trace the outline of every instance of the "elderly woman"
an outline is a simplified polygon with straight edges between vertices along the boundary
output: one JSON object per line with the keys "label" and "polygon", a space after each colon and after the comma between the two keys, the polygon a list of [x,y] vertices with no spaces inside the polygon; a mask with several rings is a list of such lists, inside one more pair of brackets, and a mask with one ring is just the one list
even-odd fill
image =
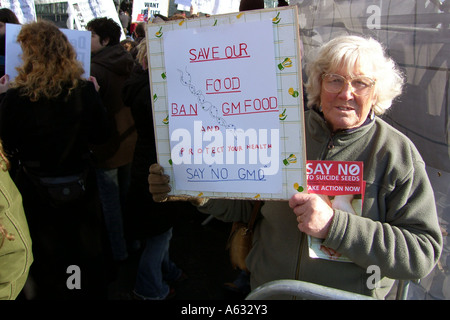
{"label": "elderly woman", "polygon": [[[364,166],[364,180],[366,184],[362,216],[332,207],[317,194],[297,193],[288,202],[266,201],[261,210],[263,216],[257,225],[254,236],[254,245],[247,259],[247,264],[250,271],[252,289],[269,281],[283,279],[295,279],[383,299],[390,290],[395,279],[416,279],[427,276],[439,259],[442,245],[442,237],[438,223],[433,192],[421,156],[411,141],[378,117],[390,107],[392,100],[401,93],[403,79],[394,62],[386,56],[382,47],[377,41],[354,36],[344,36],[333,39],[323,46],[308,66],[306,87],[309,110],[305,112],[307,158],[311,160],[346,161],[362,161]],[[247,201],[209,200],[198,208],[203,212],[210,213],[225,220],[235,221],[249,216],[252,204]],[[322,239],[325,247],[349,258],[351,263],[309,258],[307,235]],[[380,272],[380,281],[373,285],[368,280],[374,265]],[[151,191],[156,176],[152,173],[149,177]]]}

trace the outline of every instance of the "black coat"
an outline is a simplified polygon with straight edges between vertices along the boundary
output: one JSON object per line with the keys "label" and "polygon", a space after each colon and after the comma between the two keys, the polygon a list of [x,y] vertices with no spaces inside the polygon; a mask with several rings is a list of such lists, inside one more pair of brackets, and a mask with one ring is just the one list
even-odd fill
{"label": "black coat", "polygon": [[130,106],[135,123],[138,135],[132,164],[131,175],[131,179],[124,217],[125,231],[128,239],[142,239],[163,233],[173,226],[178,214],[182,213],[184,210],[191,209],[192,205],[187,202],[172,202],[158,203],[154,202],[149,191],[148,178],[149,166],[157,161],[151,98],[148,72],[137,65],[132,74],[125,84],[123,91],[123,98],[125,105]]}
{"label": "black coat", "polygon": [[[37,285],[39,299],[71,299],[78,295],[88,299],[106,297],[104,254],[106,241],[95,176],[89,157],[91,145],[103,143],[109,138],[111,124],[101,100],[92,83],[83,80],[70,96],[66,95],[67,91],[53,99],[42,98],[32,103],[29,98],[20,94],[20,89],[10,89],[0,96],[0,137],[3,141],[3,145],[13,164],[17,164],[19,160],[28,171],[40,176],[49,177],[66,176],[82,172],[89,168],[85,184],[85,194],[75,201],[60,207],[52,207],[49,200],[31,180],[24,170],[17,170],[14,180],[22,196],[23,204],[33,243],[34,262],[30,271]],[[84,290],[66,290],[67,268],[71,264],[80,266],[86,280]]]}
{"label": "black coat", "polygon": [[29,170],[36,166],[36,172],[48,176],[62,176],[80,172],[86,167],[86,157],[90,152],[90,146],[102,143],[109,138],[111,125],[101,100],[92,83],[87,81],[81,81],[79,85],[68,98],[65,91],[58,97],[50,100],[44,98],[32,103],[28,97],[21,95],[20,89],[10,89],[4,94],[0,96],[1,103],[0,112],[0,136],[3,146],[11,161],[18,160],[25,164],[30,164]]}
{"label": "black coat", "polygon": [[90,74],[96,78],[100,88],[99,93],[105,107],[114,124],[110,139],[105,143],[92,149],[97,167],[110,169],[119,167],[130,163],[131,162],[136,140],[136,133],[133,119],[128,109],[121,100],[121,93],[124,83],[129,76],[134,65],[134,61],[130,53],[125,50],[122,45],[117,44],[112,46],[108,46],[91,55],[91,65]]}

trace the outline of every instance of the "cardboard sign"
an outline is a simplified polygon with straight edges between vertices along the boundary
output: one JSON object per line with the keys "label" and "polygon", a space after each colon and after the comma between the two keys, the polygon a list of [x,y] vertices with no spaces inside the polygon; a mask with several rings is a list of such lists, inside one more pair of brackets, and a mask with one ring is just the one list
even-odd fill
{"label": "cardboard sign", "polygon": [[214,15],[219,14],[225,14],[233,12],[239,12],[240,0],[194,0],[174,0],[177,5],[177,9],[181,11],[190,11],[192,7],[194,13],[200,12],[206,14],[210,14]]}
{"label": "cardboard sign", "polygon": [[[20,45],[17,41],[17,37],[23,25],[10,24],[6,24],[5,59],[5,73],[9,75],[11,82],[17,75],[16,67],[22,64],[21,56],[22,52]],[[77,58],[82,64],[85,72],[82,76],[87,79],[90,74],[90,60],[91,54],[90,50],[91,46],[91,32],[87,31],[72,30],[61,28],[60,30],[67,36],[68,40],[73,46],[77,54]]]}
{"label": "cardboard sign", "polygon": [[68,4],[67,11],[69,15],[69,20],[70,29],[86,30],[86,26],[88,22],[96,18],[105,17],[112,19],[120,26],[121,30],[121,40],[125,39],[126,37],[115,6],[113,1],[109,0],[67,0]]}
{"label": "cardboard sign", "polygon": [[274,9],[252,11],[147,25],[148,55],[158,161],[171,177],[172,195],[186,195],[228,198],[248,198],[281,200],[288,199],[295,193],[306,189],[302,87],[301,74],[301,60],[296,6]]}
{"label": "cardboard sign", "polygon": [[272,26],[271,21],[259,21],[250,23],[166,32],[164,40],[165,60],[169,100],[169,132],[171,139],[172,160],[176,178],[176,188],[182,190],[208,190],[218,192],[245,192],[249,190],[257,190],[261,193],[280,193],[282,188],[279,146],[279,129],[277,89]]}
{"label": "cardboard sign", "polygon": [[131,19],[132,19],[132,22],[146,22],[157,14],[160,14],[167,17],[169,8],[169,0],[134,0],[133,3]]}
{"label": "cardboard sign", "polygon": [[20,23],[22,24],[34,21],[36,21],[36,15],[35,4],[34,0],[2,0],[0,3],[0,8],[7,8],[14,12]]}

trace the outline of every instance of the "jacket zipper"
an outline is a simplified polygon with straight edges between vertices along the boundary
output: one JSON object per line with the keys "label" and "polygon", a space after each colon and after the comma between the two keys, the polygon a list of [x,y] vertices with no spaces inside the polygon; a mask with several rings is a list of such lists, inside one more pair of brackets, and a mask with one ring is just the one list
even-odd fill
{"label": "jacket zipper", "polygon": [[301,260],[302,255],[303,251],[303,243],[305,240],[305,235],[302,231],[300,242],[299,252],[299,256],[296,271],[296,275],[295,279],[298,280],[299,280],[299,276]]}
{"label": "jacket zipper", "polygon": [[322,150],[322,152],[319,159],[317,160],[325,160],[327,157],[329,151],[331,150],[335,147],[334,143],[334,139],[335,133],[331,133],[329,139],[327,143]]}

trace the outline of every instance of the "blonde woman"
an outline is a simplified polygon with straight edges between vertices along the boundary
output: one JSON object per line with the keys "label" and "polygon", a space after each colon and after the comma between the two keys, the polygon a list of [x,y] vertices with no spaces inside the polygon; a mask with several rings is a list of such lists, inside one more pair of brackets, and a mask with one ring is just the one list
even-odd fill
{"label": "blonde woman", "polygon": [[[0,97],[0,135],[5,150],[17,172],[15,182],[23,197],[23,202],[34,246],[35,262],[30,272],[37,285],[37,298],[55,298],[102,297],[103,287],[102,277],[105,273],[102,254],[102,222],[98,202],[96,180],[91,168],[90,145],[102,143],[107,139],[110,126],[105,110],[93,83],[82,78],[84,71],[82,65],[76,60],[76,52],[64,34],[52,22],[40,21],[23,25],[17,39],[22,49],[22,65],[17,68],[18,74],[11,84],[6,74],[0,81],[0,92],[4,92]],[[66,284],[68,276],[67,271],[70,265],[77,265],[82,272],[81,282],[84,286],[82,290],[71,290]]]}

